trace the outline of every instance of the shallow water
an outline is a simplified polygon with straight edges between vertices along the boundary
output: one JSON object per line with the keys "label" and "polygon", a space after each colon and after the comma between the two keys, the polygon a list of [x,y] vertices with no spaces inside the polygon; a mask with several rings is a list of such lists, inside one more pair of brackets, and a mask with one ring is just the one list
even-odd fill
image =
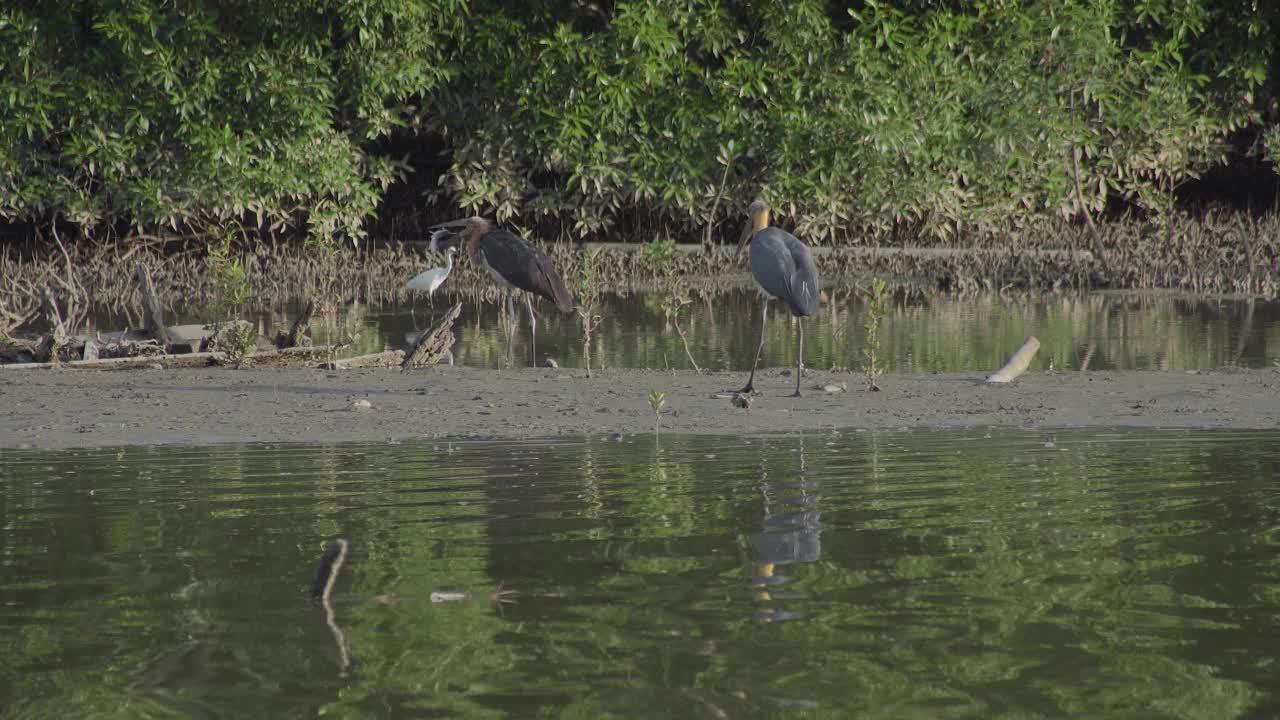
{"label": "shallow water", "polygon": [[[0,626],[0,703],[8,717],[532,717],[1156,717],[1275,717],[1280,663],[1280,432],[1198,431],[916,432],[757,437],[634,436],[557,442],[123,449],[52,453],[21,451],[0,453]],[[322,542],[338,536],[352,543],[331,595],[332,620],[309,597]],[[486,597],[500,586],[520,591],[509,604]],[[433,603],[432,592],[473,594]]]}
{"label": "shallow water", "polygon": [[[877,364],[891,373],[990,372],[1001,365],[1029,334],[1043,343],[1031,369],[1149,369],[1175,371],[1233,366],[1268,367],[1280,361],[1280,302],[1157,294],[1092,293],[1007,296],[945,297],[892,303],[882,320]],[[601,322],[592,342],[593,367],[690,368],[689,355],[703,370],[749,369],[759,340],[759,304],[755,291],[738,290],[695,295],[679,316],[689,353],[663,308],[668,296],[662,292],[605,296],[600,309]],[[441,291],[433,305],[427,302],[362,308],[354,326],[362,329],[344,355],[403,348],[454,302],[463,301],[464,309],[455,327],[457,363],[470,366],[495,368],[528,363],[527,315],[518,305],[519,324],[509,349],[498,303]],[[808,367],[861,369],[868,344],[864,298],[855,291],[834,292],[817,319],[805,320],[805,362]],[[582,334],[579,320],[543,302],[539,306],[538,362],[549,356],[566,367],[582,366]],[[775,301],[771,306],[762,366],[794,365],[794,326]],[[268,337],[288,329],[301,308],[288,302],[251,314]],[[127,326],[129,318],[101,313],[90,318],[90,329],[111,330]],[[339,321],[316,319],[311,330],[317,342],[324,343],[338,333]],[[202,322],[208,318],[207,309],[179,308],[172,322]]]}
{"label": "shallow water", "polygon": [[[1043,342],[1034,369],[1154,369],[1175,371],[1229,366],[1265,367],[1280,358],[1280,302],[1211,299],[1180,296],[1098,294],[1019,297],[937,298],[916,303],[896,303],[884,316],[880,337],[880,362],[890,373],[989,372],[1002,365],[1028,334]],[[607,367],[690,368],[681,338],[664,313],[665,294],[650,294],[607,298],[592,354]],[[754,292],[723,292],[693,301],[683,312],[681,323],[694,361],[703,369],[749,369],[759,338],[759,306]],[[864,301],[853,293],[837,295],[815,320],[805,321],[805,361],[811,368],[861,367],[867,342]],[[501,367],[508,361],[497,305],[468,303],[457,327],[457,361],[470,366]],[[539,356],[548,355],[569,366],[581,365],[581,332],[577,320],[542,303],[539,330]],[[385,344],[397,348],[432,315],[430,306],[422,302],[421,319],[400,307],[376,308],[370,315],[370,335],[377,333]],[[794,364],[794,327],[775,302],[771,304],[764,362],[777,367]],[[519,308],[521,324],[511,351],[517,362],[525,362],[528,353],[525,309]],[[441,313],[454,298],[446,296],[436,300]]]}

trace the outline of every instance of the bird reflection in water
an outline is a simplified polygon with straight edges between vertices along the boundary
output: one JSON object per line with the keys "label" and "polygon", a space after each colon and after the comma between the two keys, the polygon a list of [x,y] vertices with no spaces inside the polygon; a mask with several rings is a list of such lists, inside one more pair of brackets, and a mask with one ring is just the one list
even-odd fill
{"label": "bird reflection in water", "polygon": [[[820,557],[821,512],[818,506],[817,485],[806,477],[803,437],[798,445],[799,468],[794,481],[775,484],[770,482],[764,459],[759,465],[760,479],[759,486],[763,500],[763,515],[762,530],[751,536],[754,562],[753,585],[757,588],[756,599],[764,603],[805,597],[805,593],[789,592],[782,589],[793,578],[778,571],[780,566],[818,561]],[[798,612],[768,606],[757,609],[752,618],[768,622],[798,619],[804,616]]]}

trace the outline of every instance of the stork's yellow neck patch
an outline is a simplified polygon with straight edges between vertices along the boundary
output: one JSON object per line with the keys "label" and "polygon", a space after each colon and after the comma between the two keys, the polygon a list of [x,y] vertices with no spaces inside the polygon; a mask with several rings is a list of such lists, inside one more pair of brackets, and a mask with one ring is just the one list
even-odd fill
{"label": "stork's yellow neck patch", "polygon": [[768,227],[769,223],[769,211],[767,210],[761,210],[752,215],[752,233],[753,235],[762,231]]}

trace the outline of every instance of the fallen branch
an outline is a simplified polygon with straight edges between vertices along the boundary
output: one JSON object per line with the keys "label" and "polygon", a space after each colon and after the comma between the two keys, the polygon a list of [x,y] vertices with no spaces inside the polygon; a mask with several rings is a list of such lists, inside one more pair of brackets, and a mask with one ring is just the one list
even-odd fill
{"label": "fallen branch", "polygon": [[452,307],[434,327],[419,338],[410,351],[405,357],[401,365],[401,370],[438,363],[450,349],[454,343],[454,336],[452,332],[452,325],[459,315],[463,304],[459,302]]}
{"label": "fallen branch", "polygon": [[403,350],[391,350],[378,353],[369,354],[326,362],[320,363],[318,367],[331,370],[356,368],[387,367],[402,364],[405,354]]}
{"label": "fallen branch", "polygon": [[986,383],[1009,383],[1025,372],[1040,346],[1038,339],[1029,335],[1023,344],[1000,370],[986,379]]}
{"label": "fallen branch", "polygon": [[[174,355],[122,357],[91,360],[82,360],[57,363],[56,367],[78,369],[105,370],[131,369],[156,365],[166,369],[177,368],[204,367],[222,360],[225,353],[215,352]],[[18,363],[0,364],[0,370],[10,370],[50,369],[56,366],[52,362],[34,362],[32,363]]]}
{"label": "fallen branch", "polygon": [[[165,369],[197,367],[220,364],[226,361],[226,353],[216,351],[181,354],[147,355],[81,360],[58,363],[56,367],[78,369],[95,369],[104,370],[127,369],[157,365]],[[292,348],[277,351],[266,352],[254,355],[255,366],[261,367],[268,365],[301,367],[310,365],[330,352],[331,348],[327,346]],[[23,362],[19,363],[0,363],[0,369],[15,370],[48,369],[56,366],[50,362]]]}

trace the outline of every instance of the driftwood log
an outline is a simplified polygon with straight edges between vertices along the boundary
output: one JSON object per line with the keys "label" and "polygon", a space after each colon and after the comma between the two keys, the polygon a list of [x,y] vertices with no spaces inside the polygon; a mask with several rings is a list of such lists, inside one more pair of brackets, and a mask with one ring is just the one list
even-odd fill
{"label": "driftwood log", "polygon": [[156,366],[163,368],[204,367],[222,360],[223,353],[213,352],[209,353],[193,353],[176,355],[143,356],[108,358],[72,361],[55,364],[50,362],[16,363],[0,364],[0,370],[15,370],[48,369],[55,367],[78,369],[101,370],[129,369]]}
{"label": "driftwood log", "polygon": [[[60,363],[55,367],[78,369],[105,370],[156,366],[167,369],[176,368],[201,367],[225,363],[225,352],[198,352],[184,354],[162,354],[104,358],[93,360],[80,360]],[[293,348],[254,354],[254,365],[260,367],[267,366],[294,367],[310,366],[333,350],[328,346]],[[15,370],[48,369],[56,366],[51,362],[0,363],[0,370]],[[147,340],[145,345],[159,350],[152,340]],[[144,343],[135,343],[134,346],[143,347]]]}
{"label": "driftwood log", "polygon": [[359,368],[389,367],[402,364],[405,354],[403,350],[390,350],[382,352],[324,362],[319,364],[319,368],[333,370],[340,369]]}
{"label": "driftwood log", "polygon": [[1028,336],[1021,347],[1013,354],[1005,365],[994,374],[987,378],[986,383],[1008,383],[1024,373],[1040,347],[1038,339],[1033,336]]}
{"label": "driftwood log", "polygon": [[438,363],[450,349],[455,341],[452,331],[452,325],[458,317],[462,309],[462,303],[458,302],[429,331],[424,333],[417,341],[411,350],[407,353],[401,366],[402,370]]}

